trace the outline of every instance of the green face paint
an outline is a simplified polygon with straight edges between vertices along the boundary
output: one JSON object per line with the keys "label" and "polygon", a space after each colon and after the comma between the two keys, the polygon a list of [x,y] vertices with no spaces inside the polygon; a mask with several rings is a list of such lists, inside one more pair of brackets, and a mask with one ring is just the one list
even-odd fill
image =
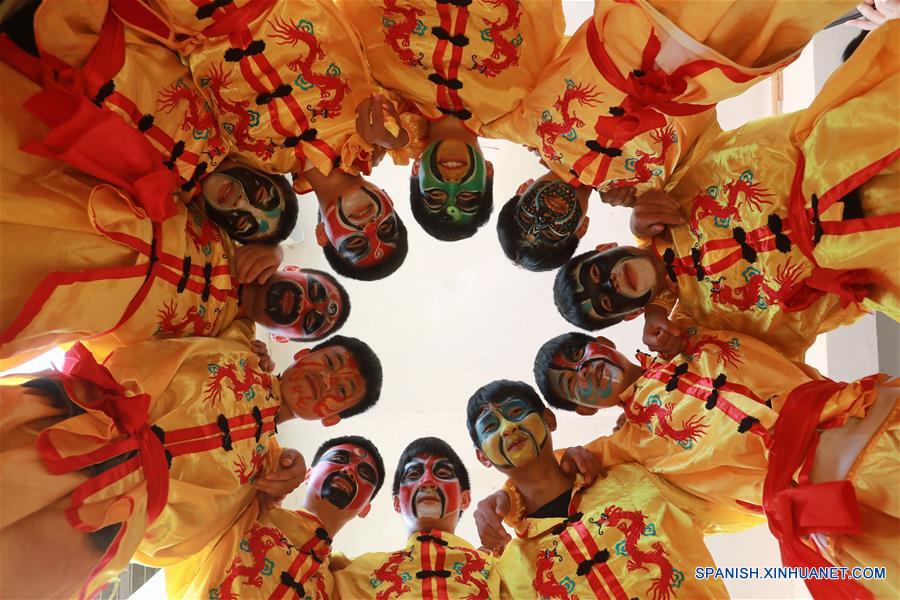
{"label": "green face paint", "polygon": [[421,158],[418,179],[425,211],[446,220],[459,224],[466,224],[473,220],[480,207],[480,203],[487,181],[487,172],[485,160],[479,148],[473,144],[468,144],[460,140],[451,139],[435,141],[426,148]]}

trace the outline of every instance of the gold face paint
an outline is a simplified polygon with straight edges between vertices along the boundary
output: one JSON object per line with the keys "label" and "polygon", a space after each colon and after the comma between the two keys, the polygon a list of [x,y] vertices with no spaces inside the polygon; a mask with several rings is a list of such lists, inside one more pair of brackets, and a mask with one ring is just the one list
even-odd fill
{"label": "gold face paint", "polygon": [[476,422],[476,431],[481,449],[493,464],[502,468],[521,467],[536,459],[548,438],[548,432],[546,424],[537,410],[519,398],[509,398],[480,416]]}

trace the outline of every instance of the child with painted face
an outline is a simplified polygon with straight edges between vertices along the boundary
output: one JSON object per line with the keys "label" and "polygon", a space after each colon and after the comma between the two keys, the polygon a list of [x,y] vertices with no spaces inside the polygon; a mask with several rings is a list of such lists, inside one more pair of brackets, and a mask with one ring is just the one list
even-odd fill
{"label": "child with painted face", "polygon": [[[675,594],[693,598],[715,598],[727,596],[723,585],[717,581],[698,583],[688,575],[697,564],[714,564],[703,542],[703,531],[711,528],[713,515],[707,515],[701,502],[668,486],[638,465],[621,465],[609,470],[604,477],[587,486],[582,477],[564,473],[553,454],[552,433],[556,427],[556,419],[529,385],[500,379],[479,389],[467,402],[467,424],[479,461],[487,467],[496,467],[509,477],[505,489],[510,501],[499,509],[484,511],[476,519],[480,532],[488,522],[501,529],[500,517],[515,528],[517,536],[502,549],[499,571],[513,598],[567,594],[581,598],[636,597],[668,597]],[[648,539],[645,531],[652,525],[655,535]]]}
{"label": "child with painted face", "polygon": [[[79,343],[67,353],[61,369],[0,385],[5,415],[3,465],[11,477],[2,480],[4,515],[0,561],[6,592],[15,597],[92,596],[134,557],[146,565],[167,566],[197,553],[235,520],[261,490],[280,497],[300,483],[293,468],[288,469],[294,482],[289,488],[263,474],[277,469],[280,451],[274,437],[275,425],[296,417],[329,425],[369,409],[378,399],[381,386],[381,363],[368,346],[358,340],[338,336],[295,355],[295,362],[277,378],[266,372],[273,367],[262,344],[252,343],[253,325],[241,319],[217,338],[194,337],[137,343],[115,351],[101,364]],[[58,578],[37,576],[61,565]]]}
{"label": "child with painted face", "polygon": [[328,598],[334,595],[334,582],[330,570],[332,539],[350,520],[368,515],[372,501],[384,482],[385,470],[381,456],[372,442],[360,436],[350,435],[331,439],[323,443],[316,452],[307,475],[307,488],[302,509],[294,511],[277,508],[266,511],[257,503],[252,503],[225,534],[192,558],[166,569],[166,585],[168,597],[273,597]]}
{"label": "child with painted face", "polygon": [[428,234],[444,242],[470,238],[488,219],[493,206],[493,166],[484,156],[477,137],[486,135],[487,125],[510,111],[536,84],[535,76],[552,60],[563,34],[564,22],[560,2],[539,0],[451,3],[417,0],[406,2],[365,3],[343,0],[337,3],[359,32],[375,78],[400,98],[400,120],[410,132],[411,145],[392,155],[399,165],[414,160],[410,180],[410,199],[413,216]]}
{"label": "child with painted face", "polygon": [[[845,385],[810,374],[807,366],[789,361],[777,350],[749,336],[734,332],[704,330],[687,318],[676,322],[685,331],[686,351],[671,359],[639,354],[636,365],[617,352],[612,342],[578,333],[563,334],[545,343],[535,361],[535,377],[548,404],[586,416],[611,406],[624,409],[620,430],[586,445],[607,467],[635,461],[680,489],[735,513],[749,524],[766,521],[781,545],[786,566],[824,566],[829,561],[844,567],[877,564],[888,566],[889,579],[866,586],[878,597],[893,597],[900,588],[900,569],[895,548],[899,523],[891,506],[897,506],[896,475],[879,470],[886,452],[895,454],[900,415],[900,381],[880,373]],[[812,533],[826,553],[805,547],[794,532]],[[810,587],[814,597],[833,597],[834,589]],[[812,465],[812,470],[793,484],[800,463]],[[793,493],[804,500],[782,504]],[[824,521],[814,519],[812,512],[828,516]],[[844,535],[845,528],[856,528],[854,535]]]}
{"label": "child with painted face", "polygon": [[401,515],[409,539],[403,549],[390,553],[385,552],[367,553],[345,564],[332,563],[338,594],[344,598],[461,598],[466,597],[501,598],[500,577],[493,558],[477,550],[454,533],[463,511],[469,507],[470,497],[468,473],[460,458],[447,443],[437,438],[427,437],[412,441],[402,453],[395,472],[393,486],[394,509]]}

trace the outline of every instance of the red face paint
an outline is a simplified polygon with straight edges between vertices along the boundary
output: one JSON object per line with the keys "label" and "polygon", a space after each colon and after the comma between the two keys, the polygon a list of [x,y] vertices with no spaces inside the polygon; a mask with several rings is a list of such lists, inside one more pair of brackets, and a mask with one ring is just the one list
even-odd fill
{"label": "red face paint", "polygon": [[341,510],[358,511],[369,502],[378,483],[378,472],[374,459],[365,449],[353,444],[341,444],[328,449],[310,471],[309,492],[329,502]]}
{"label": "red face paint", "polygon": [[421,455],[412,459],[404,465],[399,494],[401,515],[415,520],[426,518],[439,519],[458,512],[461,507],[461,488],[456,469],[452,461],[441,456]]}
{"label": "red face paint", "polygon": [[391,200],[384,192],[370,185],[362,185],[337,199],[322,216],[325,231],[330,243],[342,259],[358,267],[367,267],[375,265],[396,249],[400,239],[399,223]]}

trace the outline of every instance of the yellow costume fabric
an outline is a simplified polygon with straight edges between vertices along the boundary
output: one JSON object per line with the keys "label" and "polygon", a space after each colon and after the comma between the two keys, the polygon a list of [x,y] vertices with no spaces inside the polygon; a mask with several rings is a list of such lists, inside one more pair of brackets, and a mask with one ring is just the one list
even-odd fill
{"label": "yellow costume fabric", "polygon": [[303,510],[291,511],[276,507],[260,517],[258,502],[252,502],[223,536],[211,542],[203,551],[188,559],[166,568],[165,574],[167,594],[171,598],[208,598],[213,599],[238,598],[313,598],[317,600],[327,600],[333,597],[333,579],[328,568],[331,539],[317,517]]}
{"label": "yellow costume fabric", "polygon": [[339,557],[330,565],[335,579],[337,596],[347,600],[369,598],[384,600],[417,598],[439,600],[454,600],[460,598],[484,600],[501,598],[501,581],[496,562],[491,556],[476,550],[463,539],[444,531],[433,530],[417,533],[409,538],[405,548],[391,553],[386,552],[366,553],[347,563]]}
{"label": "yellow costume fabric", "polygon": [[[679,202],[687,224],[669,227],[671,242],[658,235],[653,241],[656,253],[666,263],[669,279],[677,284],[678,304],[707,328],[742,331],[778,349],[793,360],[801,360],[818,334],[855,320],[870,306],[900,319],[900,212],[897,201],[900,185],[896,98],[900,96],[900,62],[896,42],[900,23],[889,23],[869,36],[852,57],[834,73],[810,107],[802,112],[755,121],[733,131],[723,132],[716,127],[703,136],[674,175],[666,191]],[[845,196],[858,187],[858,196]]]}
{"label": "yellow costume fabric", "polygon": [[[489,126],[484,135],[503,138],[537,148],[548,167],[563,180],[604,190],[635,186],[639,191],[660,190],[700,133],[715,120],[714,104],[741,92],[791,62],[818,29],[853,6],[851,1],[817,2],[762,3],[718,2],[711,8],[700,2],[596,1],[593,18],[583,24],[537,80],[537,85],[515,110]],[[765,21],[766,26],[756,31],[743,20]],[[733,42],[744,50],[728,58]],[[774,55],[763,50],[774,47]]]}
{"label": "yellow costume fabric", "polygon": [[[240,155],[256,167],[274,173],[299,173],[314,168],[326,175],[337,166],[350,173],[371,172],[373,148],[356,133],[356,105],[377,91],[357,35],[330,0],[253,1],[220,3],[189,3],[153,0],[139,12],[117,12],[129,25],[151,36],[157,33],[162,41],[183,54],[201,93],[217,114],[221,131],[232,152]],[[307,191],[308,185],[302,181],[294,185],[300,191]]]}
{"label": "yellow costume fabric", "polygon": [[[55,59],[83,71],[103,71],[101,79],[85,90],[92,98],[99,99],[102,107],[116,114],[143,134],[186,183],[184,189],[193,190],[195,181],[212,171],[228,152],[228,147],[210,105],[192,80],[190,70],[182,63],[177,54],[122,23],[104,0],[97,2],[72,2],[68,0],[52,0],[42,3],[35,16],[35,35],[42,55],[51,66]],[[101,69],[96,63],[101,61],[114,66]],[[105,18],[116,21],[115,25],[108,23],[104,29]],[[101,56],[91,57],[96,46]]]}
{"label": "yellow costume fabric", "polygon": [[231,272],[234,243],[197,209],[178,204],[175,216],[155,225],[122,193],[48,159],[18,151],[20,145],[39,136],[44,129],[32,119],[16,118],[23,100],[38,87],[2,63],[2,114],[5,118],[0,137],[4,159],[0,167],[0,366],[7,369],[56,346],[85,339],[99,358],[120,345],[156,338],[198,335],[215,336],[234,319],[238,309],[238,285]]}
{"label": "yellow costume fabric", "polygon": [[[643,375],[619,397],[627,418],[620,430],[585,446],[600,455],[604,463],[612,465],[635,461],[684,491],[763,522],[763,485],[769,466],[769,450],[777,433],[775,426],[781,407],[792,390],[813,379],[801,366],[787,360],[776,350],[747,335],[726,331],[711,331],[700,328],[690,321],[678,319],[675,323],[687,333],[686,351],[672,359],[648,358]],[[819,421],[822,427],[840,426],[850,417],[863,418],[876,397],[880,386],[900,387],[900,381],[889,382],[885,375],[853,382],[828,399]]]}
{"label": "yellow costume fabric", "polygon": [[451,115],[461,119],[470,130],[481,135],[482,126],[504,115],[533,88],[558,49],[564,30],[564,18],[559,0],[474,0],[470,3],[452,3],[433,0],[388,0],[363,2],[339,0],[338,4],[360,35],[376,81],[416,105],[414,111],[432,121]]}
{"label": "yellow costume fabric", "polygon": [[[198,552],[212,539],[222,535],[256,496],[251,484],[260,473],[277,467],[278,447],[274,437],[275,419],[281,403],[277,379],[256,369],[257,358],[249,350],[253,327],[243,320],[219,338],[175,339],[134,344],[113,353],[101,368],[81,345],[70,350],[63,372],[49,372],[35,377],[27,386],[1,385],[2,404],[18,408],[4,414],[3,432],[11,432],[15,445],[3,454],[3,528],[62,499],[67,503],[66,517],[71,526],[85,533],[120,524],[119,531],[91,576],[81,587],[78,595],[91,597],[133,559],[154,566],[167,566]],[[57,413],[27,420],[18,418],[37,404],[54,404]],[[4,552],[17,552],[15,540],[4,539]],[[73,486],[73,477],[81,472],[90,477],[86,482]],[[50,384],[61,389],[57,396],[43,391]]]}
{"label": "yellow costume fabric", "polygon": [[620,465],[612,468],[592,485],[586,487],[580,477],[576,479],[568,516],[564,518],[529,518],[524,515],[524,502],[517,489],[508,482],[506,488],[511,500],[509,523],[515,527],[516,537],[506,547],[500,559],[501,574],[513,598],[605,599],[610,598],[725,598],[727,593],[721,581],[696,581],[693,569],[699,565],[714,565],[713,560],[703,542],[703,533],[714,517],[706,512],[705,503],[673,489],[638,465]]}

